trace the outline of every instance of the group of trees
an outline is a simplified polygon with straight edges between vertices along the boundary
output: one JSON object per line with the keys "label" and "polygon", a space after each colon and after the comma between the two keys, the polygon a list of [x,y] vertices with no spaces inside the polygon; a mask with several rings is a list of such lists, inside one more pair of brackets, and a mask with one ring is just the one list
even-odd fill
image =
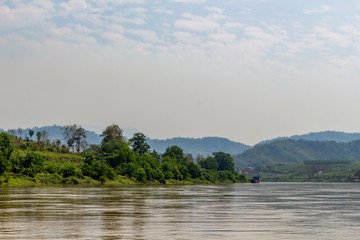
{"label": "group of trees", "polygon": [[150,147],[146,140],[146,136],[141,133],[135,133],[133,137],[127,141],[123,135],[123,131],[119,126],[114,124],[107,127],[102,134],[103,139],[100,145],[92,145],[88,146],[85,141],[86,136],[85,131],[82,127],[75,124],[63,127],[64,136],[68,149],[72,149],[76,156],[81,156],[83,160],[76,165],[62,166],[54,163],[48,164],[44,164],[47,160],[39,153],[30,149],[23,150],[26,152],[25,156],[19,157],[11,157],[11,154],[14,149],[10,136],[6,133],[1,133],[0,138],[0,175],[7,172],[22,174],[31,177],[33,177],[40,173],[54,174],[66,178],[72,177],[80,179],[89,178],[102,182],[118,179],[120,176],[125,177],[137,182],[155,182],[164,183],[170,180],[204,182],[237,182],[246,181],[245,175],[237,174],[234,170],[234,164],[231,155],[221,152],[214,153],[212,157],[199,160],[197,165],[190,154],[185,154],[181,148],[177,146],[169,146],[164,153],[160,154],[155,151],[150,152]]}

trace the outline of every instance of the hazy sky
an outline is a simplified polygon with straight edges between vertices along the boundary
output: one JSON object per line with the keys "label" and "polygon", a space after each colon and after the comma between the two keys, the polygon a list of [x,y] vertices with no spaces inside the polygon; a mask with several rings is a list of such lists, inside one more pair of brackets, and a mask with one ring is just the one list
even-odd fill
{"label": "hazy sky", "polygon": [[65,0],[61,1],[39,0],[0,0],[0,129],[75,123],[104,127],[115,122],[121,127],[135,127],[152,138],[219,136],[250,144],[266,139],[314,131],[335,130],[360,133],[360,2],[356,0],[306,0],[300,1],[278,0],[152,0]]}

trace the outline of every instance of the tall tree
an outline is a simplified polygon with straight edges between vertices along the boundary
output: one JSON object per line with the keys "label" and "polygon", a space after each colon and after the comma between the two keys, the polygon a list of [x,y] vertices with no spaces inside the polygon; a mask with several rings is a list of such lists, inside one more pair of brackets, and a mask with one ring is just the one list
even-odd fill
{"label": "tall tree", "polygon": [[69,147],[70,148],[72,148],[75,144],[76,152],[79,153],[85,144],[86,141],[84,140],[87,136],[86,135],[85,129],[80,126],[74,124],[72,125],[67,125],[62,128],[64,137],[65,141],[66,140]]}
{"label": "tall tree", "polygon": [[54,139],[54,144],[56,147],[56,148],[58,152],[61,145],[61,140],[57,139],[55,141]]}
{"label": "tall tree", "polygon": [[179,146],[173,145],[175,146],[168,146],[166,150],[164,154],[163,152],[163,157],[167,157],[166,156],[173,159],[176,159],[178,163],[183,163],[185,158],[184,155],[183,151]]}
{"label": "tall tree", "polygon": [[146,141],[146,136],[142,133],[135,133],[131,139],[129,140],[132,144],[133,151],[138,153],[141,155],[142,155],[149,152],[150,148],[149,144]]}
{"label": "tall tree", "polygon": [[22,140],[22,135],[23,131],[21,127],[20,126],[17,130],[17,132],[20,140],[21,138]]}
{"label": "tall tree", "polygon": [[42,133],[41,132],[37,132],[36,134],[37,138],[37,142],[40,143],[42,137]]}
{"label": "tall tree", "polygon": [[34,131],[30,129],[29,130],[29,136],[31,141],[32,136],[34,135]]}
{"label": "tall tree", "polygon": [[47,131],[46,130],[42,130],[41,133],[41,137],[40,138],[41,142],[46,143],[48,143],[49,140]]}
{"label": "tall tree", "polygon": [[104,143],[113,140],[124,141],[123,131],[118,125],[114,124],[107,126],[105,130],[103,131],[101,135],[103,138],[102,143]]}
{"label": "tall tree", "polygon": [[213,153],[213,155],[215,159],[218,164],[218,170],[221,171],[223,170],[234,171],[234,162],[232,157],[230,154],[222,152],[215,152],[217,153]]}

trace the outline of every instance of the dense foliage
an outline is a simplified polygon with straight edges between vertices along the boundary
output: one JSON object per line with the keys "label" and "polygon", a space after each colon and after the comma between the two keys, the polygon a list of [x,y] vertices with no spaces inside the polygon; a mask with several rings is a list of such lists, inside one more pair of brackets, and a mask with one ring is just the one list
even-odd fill
{"label": "dense foliage", "polygon": [[13,183],[26,181],[36,183],[70,184],[83,183],[187,183],[220,183],[247,182],[246,175],[235,173],[233,160],[230,154],[220,152],[214,153],[213,157],[217,164],[217,168],[209,168],[195,163],[191,154],[185,154],[179,146],[169,146],[163,154],[152,151],[146,141],[146,135],[137,132],[128,142],[122,137],[122,130],[116,125],[112,125],[105,129],[103,133],[104,139],[100,145],[81,145],[86,135],[81,127],[76,125],[69,125],[64,128],[64,137],[67,142],[67,146],[58,141],[51,142],[45,137],[46,133],[41,132],[36,140],[32,140],[30,136],[38,134],[29,131],[30,138],[23,139],[19,137],[5,133],[0,134],[0,182],[6,182]]}

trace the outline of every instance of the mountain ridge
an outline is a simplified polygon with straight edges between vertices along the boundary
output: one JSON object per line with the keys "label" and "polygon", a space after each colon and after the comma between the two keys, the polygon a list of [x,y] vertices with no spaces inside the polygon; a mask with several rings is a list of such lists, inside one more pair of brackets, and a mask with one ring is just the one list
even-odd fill
{"label": "mountain ridge", "polygon": [[350,133],[338,131],[333,131],[327,130],[329,131],[312,132],[304,134],[294,135],[287,137],[279,137],[267,140],[262,141],[253,146],[269,143],[280,140],[288,139],[297,140],[304,139],[302,140],[317,141],[328,141],[343,142],[345,143],[357,140],[360,140],[360,133]]}

